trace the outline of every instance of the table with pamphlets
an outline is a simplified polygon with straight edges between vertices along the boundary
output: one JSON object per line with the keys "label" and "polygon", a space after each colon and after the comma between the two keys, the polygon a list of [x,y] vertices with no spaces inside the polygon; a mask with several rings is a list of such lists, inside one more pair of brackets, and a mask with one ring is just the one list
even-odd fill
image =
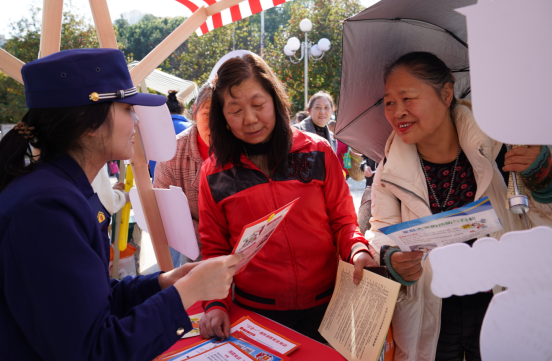
{"label": "table with pamphlets", "polygon": [[[318,359],[331,361],[336,360],[342,361],[345,360],[337,351],[323,344],[309,338],[280,324],[251,311],[245,309],[233,303],[230,315],[231,324],[233,324],[246,316],[252,321],[259,324],[288,339],[292,340],[300,345],[290,353],[288,355],[289,359],[305,360]],[[167,351],[155,360],[159,360],[176,351],[189,347],[202,341],[202,336],[196,336],[182,339],[176,343]],[[200,301],[187,310],[189,315],[201,314],[203,311]]]}

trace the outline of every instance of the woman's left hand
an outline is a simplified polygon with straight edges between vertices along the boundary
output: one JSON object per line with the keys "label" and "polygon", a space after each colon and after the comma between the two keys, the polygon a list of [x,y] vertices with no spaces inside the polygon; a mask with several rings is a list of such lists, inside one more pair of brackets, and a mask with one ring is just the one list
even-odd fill
{"label": "woman's left hand", "polygon": [[194,263],[187,263],[173,270],[159,275],[159,283],[162,290],[163,290],[171,286],[180,279],[185,276],[194,268],[200,264],[200,262],[196,262]]}
{"label": "woman's left hand", "polygon": [[517,147],[512,149],[505,154],[505,165],[502,170],[506,172],[514,171],[517,172],[523,172],[536,160],[539,155],[541,151],[541,145],[530,145],[526,147]]}
{"label": "woman's left hand", "polygon": [[373,267],[378,266],[369,253],[365,252],[361,252],[356,254],[353,258],[354,267],[353,280],[354,284],[357,285],[359,284],[362,278],[363,271],[364,267]]}

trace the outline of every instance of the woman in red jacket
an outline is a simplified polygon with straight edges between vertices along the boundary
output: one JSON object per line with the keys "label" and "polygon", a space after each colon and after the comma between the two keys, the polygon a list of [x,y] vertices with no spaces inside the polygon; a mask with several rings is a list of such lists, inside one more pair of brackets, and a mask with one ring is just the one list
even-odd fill
{"label": "woman in red jacket", "polygon": [[[294,207],[264,247],[252,260],[245,270],[234,278],[234,302],[283,324],[312,338],[323,341],[318,329],[332,294],[336,276],[338,257],[355,265],[354,282],[360,282],[363,267],[376,265],[372,258],[366,241],[358,229],[353,202],[337,157],[326,140],[314,134],[308,134],[291,127],[289,103],[284,87],[262,59],[251,54],[226,61],[219,69],[215,79],[210,112],[211,148],[213,155],[203,164],[200,184],[199,207],[200,218],[199,233],[202,244],[202,257],[206,259],[231,253],[244,226],[299,198]],[[230,293],[226,299],[204,303],[206,315],[200,320],[200,329],[203,336],[229,337],[230,329],[228,313],[232,300]]]}

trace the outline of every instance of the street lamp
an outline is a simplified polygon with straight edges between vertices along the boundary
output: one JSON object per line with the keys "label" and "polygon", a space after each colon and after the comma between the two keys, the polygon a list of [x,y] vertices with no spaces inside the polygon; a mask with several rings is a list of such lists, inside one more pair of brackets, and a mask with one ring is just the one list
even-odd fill
{"label": "street lamp", "polygon": [[[305,109],[308,105],[308,58],[315,62],[321,60],[325,52],[329,51],[332,42],[325,38],[320,39],[317,44],[314,44],[308,40],[307,33],[312,30],[312,22],[308,19],[303,19],[300,23],[299,27],[305,34],[305,41],[301,43],[299,39],[295,37],[289,38],[285,47],[284,48],[284,54],[290,58],[289,60],[294,64],[299,64],[304,58],[304,64],[305,68],[304,73],[304,80],[305,84],[304,88],[305,104]],[[301,48],[301,55],[299,59],[295,54],[298,49]]]}

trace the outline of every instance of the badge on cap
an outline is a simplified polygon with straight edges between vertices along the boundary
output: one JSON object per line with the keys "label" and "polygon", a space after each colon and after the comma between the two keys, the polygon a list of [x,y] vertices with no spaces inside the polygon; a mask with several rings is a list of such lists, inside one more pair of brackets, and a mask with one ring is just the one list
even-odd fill
{"label": "badge on cap", "polygon": [[120,99],[124,99],[124,98],[138,94],[138,91],[136,87],[132,87],[132,88],[125,90],[119,90],[115,92],[111,93],[100,93],[94,92],[89,95],[90,100],[95,102],[99,100]]}

